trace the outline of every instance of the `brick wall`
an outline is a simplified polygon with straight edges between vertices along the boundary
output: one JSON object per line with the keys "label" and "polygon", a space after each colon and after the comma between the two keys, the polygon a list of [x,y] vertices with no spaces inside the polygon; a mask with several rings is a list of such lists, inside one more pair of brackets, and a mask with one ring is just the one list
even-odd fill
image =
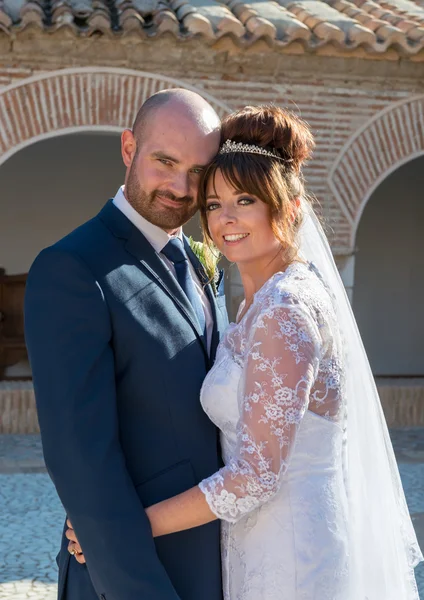
{"label": "brick wall", "polygon": [[[176,81],[171,85],[190,85],[208,95],[220,114],[245,105],[271,102],[288,107],[301,115],[311,125],[317,144],[315,155],[306,170],[308,190],[318,198],[333,231],[332,244],[337,254],[349,253],[353,246],[358,216],[372,189],[396,164],[424,151],[424,80],[415,76],[412,63],[394,66],[381,62],[350,60],[328,61],[329,69],[323,59],[300,57],[298,64],[293,56],[287,58],[286,65],[270,75],[268,62],[261,70],[256,57],[243,74],[225,65],[207,64],[203,72],[196,63],[189,69],[182,63],[171,71],[166,61],[157,61],[151,78],[117,69],[110,72],[88,72],[81,68],[70,74],[56,71],[57,64],[29,65],[24,62],[10,67],[0,66],[0,162],[27,143],[35,136],[55,135],[57,131],[74,127],[112,127],[117,129],[128,126],[140,103],[150,94],[171,84],[161,76],[172,76]],[[26,84],[26,80],[35,75],[47,78]],[[355,140],[358,130],[365,132]],[[12,89],[7,88],[12,84],[22,84]]]}

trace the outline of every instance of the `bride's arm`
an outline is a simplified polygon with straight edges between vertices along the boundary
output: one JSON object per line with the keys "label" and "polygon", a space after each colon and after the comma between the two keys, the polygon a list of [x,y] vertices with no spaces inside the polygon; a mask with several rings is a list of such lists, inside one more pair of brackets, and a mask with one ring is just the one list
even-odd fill
{"label": "bride's arm", "polygon": [[237,427],[237,445],[225,467],[199,484],[200,490],[204,493],[211,511],[221,519],[234,523],[247,514],[269,501],[280,489],[283,476],[289,466],[299,427],[309,404],[311,389],[317,375],[321,348],[321,340],[319,330],[306,305],[300,305],[298,299],[287,292],[284,296],[284,304],[274,304],[261,308],[250,329],[250,337],[244,360],[242,375],[238,388],[239,420]]}
{"label": "bride's arm", "polygon": [[[215,520],[218,518],[210,509],[204,495],[201,491],[198,486],[192,488],[176,496],[160,502],[145,509],[146,513],[151,525],[153,537],[157,537],[199,526]],[[67,520],[68,528],[66,532],[66,536],[69,541],[68,548],[68,552],[75,551],[75,559],[81,564],[85,564],[85,556],[76,536],[75,532],[70,521]]]}
{"label": "bride's arm", "polygon": [[198,486],[192,488],[176,496],[158,503],[147,508],[146,512],[151,524],[153,536],[156,537],[203,525],[218,518],[210,509],[205,497]]}

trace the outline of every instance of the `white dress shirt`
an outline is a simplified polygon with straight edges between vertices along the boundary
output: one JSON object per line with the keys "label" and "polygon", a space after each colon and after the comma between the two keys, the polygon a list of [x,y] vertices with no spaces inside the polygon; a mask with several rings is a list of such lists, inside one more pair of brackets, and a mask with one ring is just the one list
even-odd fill
{"label": "white dress shirt", "polygon": [[[173,263],[162,254],[163,249],[172,237],[179,237],[182,241],[183,237],[182,227],[179,229],[176,234],[172,236],[162,229],[148,221],[142,216],[130,205],[125,196],[124,191],[124,186],[120,187],[113,200],[114,205],[122,212],[145,237],[154,249],[159,255],[164,264],[176,279],[176,273]],[[188,260],[190,272],[202,304],[205,316],[206,326],[207,344],[208,352],[210,353],[213,325],[213,316],[209,300],[203,287],[190,260]]]}

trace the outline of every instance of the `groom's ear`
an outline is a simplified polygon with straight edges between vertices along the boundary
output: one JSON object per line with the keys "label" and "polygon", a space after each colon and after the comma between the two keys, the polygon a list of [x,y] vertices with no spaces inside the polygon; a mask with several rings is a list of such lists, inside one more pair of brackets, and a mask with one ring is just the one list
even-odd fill
{"label": "groom's ear", "polygon": [[123,131],[121,138],[121,152],[124,164],[127,168],[131,166],[133,160],[136,153],[137,143],[133,133],[129,128]]}

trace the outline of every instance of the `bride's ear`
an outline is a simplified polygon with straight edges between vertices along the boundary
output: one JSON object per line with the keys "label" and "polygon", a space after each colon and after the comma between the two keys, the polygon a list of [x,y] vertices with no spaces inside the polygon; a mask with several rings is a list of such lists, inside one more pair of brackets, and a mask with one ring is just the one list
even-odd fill
{"label": "bride's ear", "polygon": [[301,203],[301,199],[300,197],[296,197],[291,201],[290,216],[290,221],[291,223],[295,223],[299,213]]}

